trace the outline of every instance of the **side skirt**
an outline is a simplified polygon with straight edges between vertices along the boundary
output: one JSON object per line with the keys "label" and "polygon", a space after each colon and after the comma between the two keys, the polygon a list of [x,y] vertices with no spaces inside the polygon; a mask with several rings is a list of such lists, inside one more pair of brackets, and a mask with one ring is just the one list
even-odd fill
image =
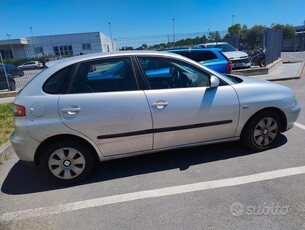
{"label": "side skirt", "polygon": [[105,161],[122,158],[135,156],[142,155],[146,154],[159,152],[177,149],[188,148],[190,148],[198,146],[213,144],[227,142],[237,141],[241,138],[239,137],[232,137],[234,138],[230,138],[215,140],[211,141],[201,142],[191,144],[183,145],[179,145],[166,148],[152,150],[144,151],[129,153],[121,154],[110,156],[104,157],[100,157],[100,161]]}

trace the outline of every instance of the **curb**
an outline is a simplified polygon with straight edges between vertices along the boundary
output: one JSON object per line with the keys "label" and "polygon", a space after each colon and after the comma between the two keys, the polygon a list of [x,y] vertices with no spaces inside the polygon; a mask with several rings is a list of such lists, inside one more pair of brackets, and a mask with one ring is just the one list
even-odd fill
{"label": "curb", "polygon": [[269,64],[265,67],[253,67],[246,69],[233,70],[232,73],[232,74],[246,76],[264,75],[266,75],[270,73],[279,66],[283,64],[283,62],[281,58]]}
{"label": "curb", "polygon": [[18,92],[19,91],[9,91],[11,92],[6,92],[0,93],[0,98],[15,97],[17,96]]}
{"label": "curb", "polygon": [[14,150],[9,140],[8,142],[7,142],[1,146],[0,147],[0,160],[3,160],[4,158],[9,156],[14,153]]}
{"label": "curb", "polygon": [[288,80],[299,79],[301,78],[305,68],[304,69],[305,65],[305,63],[303,60],[302,64],[297,73],[296,76],[289,77],[283,78],[279,78],[267,79],[265,80],[272,81],[283,81]]}

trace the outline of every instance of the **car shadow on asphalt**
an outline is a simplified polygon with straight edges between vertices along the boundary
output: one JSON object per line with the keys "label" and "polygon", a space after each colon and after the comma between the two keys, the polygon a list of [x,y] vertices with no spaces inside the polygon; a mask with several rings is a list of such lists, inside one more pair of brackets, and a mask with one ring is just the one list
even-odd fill
{"label": "car shadow on asphalt", "polygon": [[[185,148],[177,150],[166,151],[144,155],[102,162],[97,164],[97,167],[89,178],[82,182],[77,184],[66,186],[55,184],[47,180],[41,173],[38,168],[30,167],[19,161],[13,166],[6,178],[1,188],[1,192],[12,195],[17,195],[34,193],[54,190],[81,185],[101,182],[115,179],[156,172],[169,170],[178,168],[182,171],[187,170],[190,166],[228,159],[258,153],[245,148],[237,142],[232,142],[189,148]],[[287,138],[281,134],[274,148],[277,148],[283,145],[287,142]]]}

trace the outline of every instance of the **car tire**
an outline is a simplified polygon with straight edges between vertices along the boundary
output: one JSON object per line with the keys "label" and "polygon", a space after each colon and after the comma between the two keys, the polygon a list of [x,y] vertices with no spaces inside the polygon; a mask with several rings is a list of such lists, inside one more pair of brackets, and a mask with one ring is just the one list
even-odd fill
{"label": "car tire", "polygon": [[253,117],[246,125],[242,133],[241,138],[242,143],[249,148],[256,151],[263,151],[271,148],[277,139],[280,133],[281,127],[281,120],[278,114],[272,111],[262,111]]}
{"label": "car tire", "polygon": [[16,89],[16,83],[12,80],[10,81],[9,82],[9,90],[11,91],[15,91]]}
{"label": "car tire", "polygon": [[41,162],[39,166],[46,176],[50,179],[58,183],[63,184],[71,184],[79,182],[87,178],[94,169],[96,156],[94,152],[85,144],[81,142],[72,140],[65,141],[59,141],[53,142],[46,147],[41,157]]}

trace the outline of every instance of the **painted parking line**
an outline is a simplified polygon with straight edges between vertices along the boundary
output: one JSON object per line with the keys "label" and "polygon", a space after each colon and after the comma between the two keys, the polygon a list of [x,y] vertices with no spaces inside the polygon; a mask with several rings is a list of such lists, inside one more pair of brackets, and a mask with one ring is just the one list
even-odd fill
{"label": "painted parking line", "polygon": [[305,130],[305,126],[296,122],[295,121],[295,126],[296,126],[304,130]]}
{"label": "painted parking line", "polygon": [[251,175],[204,182],[190,184],[143,191],[117,195],[69,203],[46,207],[25,210],[0,214],[0,223],[6,223],[15,220],[26,219],[55,214],[60,214],[71,211],[104,206],[106,205],[138,200],[151,198],[155,198],[168,196],[212,189],[221,188],[240,185],[263,181],[295,175],[305,174],[305,166],[297,167],[278,170],[260,173]]}

